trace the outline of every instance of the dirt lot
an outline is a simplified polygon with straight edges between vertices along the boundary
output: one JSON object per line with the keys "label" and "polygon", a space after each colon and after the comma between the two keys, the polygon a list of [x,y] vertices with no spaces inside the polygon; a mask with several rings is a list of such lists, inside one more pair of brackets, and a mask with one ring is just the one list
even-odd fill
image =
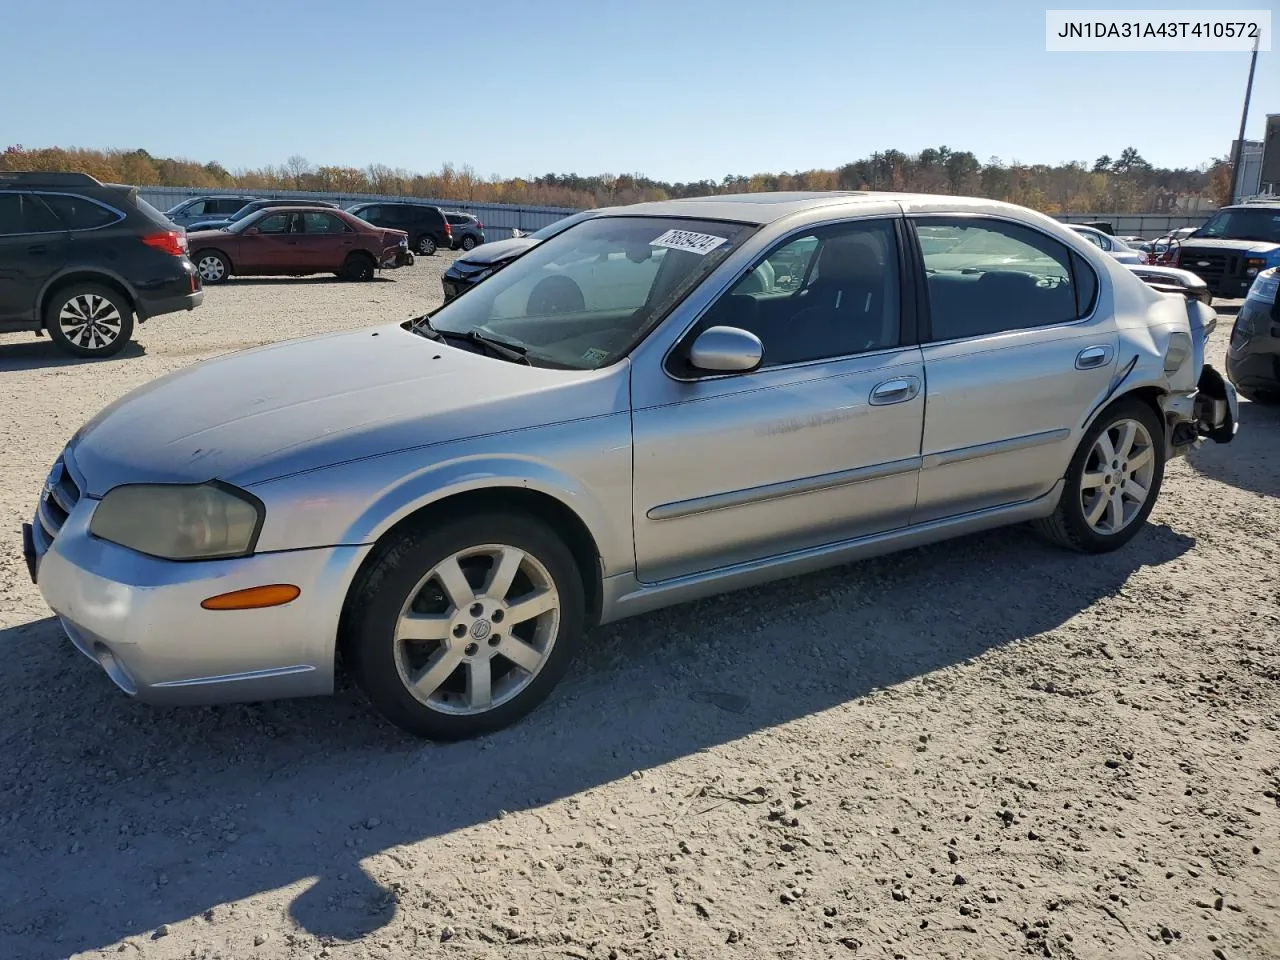
{"label": "dirt lot", "polygon": [[[1101,560],[1059,554],[1018,529],[980,536],[663,612],[600,630],[572,682],[519,727],[480,742],[442,747],[410,741],[374,718],[354,692],[304,702],[166,711],[132,703],[65,641],[25,573],[17,534],[60,447],[81,422],[127,389],[204,357],[273,340],[406,317],[439,300],[440,256],[373,283],[238,280],[210,291],[201,310],[148,321],[125,356],[97,364],[65,362],[44,339],[0,336],[0,476],[0,653],[0,959],[109,957],[180,958],[663,957],[1280,958],[1280,413],[1245,404],[1240,438],[1173,465],[1149,528],[1131,547]],[[1212,353],[1220,363],[1230,310]]]}

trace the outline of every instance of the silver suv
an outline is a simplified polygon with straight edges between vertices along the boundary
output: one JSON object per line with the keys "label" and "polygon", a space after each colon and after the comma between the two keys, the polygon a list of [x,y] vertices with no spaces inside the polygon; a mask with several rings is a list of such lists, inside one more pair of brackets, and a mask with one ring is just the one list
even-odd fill
{"label": "silver suv", "polygon": [[433,314],[406,322],[270,346],[201,363],[125,396],[77,432],[52,470],[25,538],[31,572],[74,643],[129,694],[152,701],[190,703],[329,693],[339,655],[379,710],[406,730],[438,739],[464,738],[510,724],[549,694],[591,626],[718,592],[1010,523],[1032,522],[1055,543],[1087,554],[1118,549],[1138,533],[1157,499],[1167,462],[1208,438],[1227,443],[1235,433],[1236,394],[1203,359],[1204,302],[1158,291],[1074,232],[1033,211],[984,200],[868,193],[722,196],[615,208],[571,226]]}

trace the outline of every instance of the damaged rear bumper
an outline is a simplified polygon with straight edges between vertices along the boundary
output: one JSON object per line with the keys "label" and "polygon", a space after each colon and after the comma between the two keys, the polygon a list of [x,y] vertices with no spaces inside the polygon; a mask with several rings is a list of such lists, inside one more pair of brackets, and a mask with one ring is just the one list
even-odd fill
{"label": "damaged rear bumper", "polygon": [[1166,397],[1163,406],[1172,427],[1169,437],[1170,455],[1179,456],[1188,452],[1209,438],[1217,443],[1230,443],[1238,430],[1239,406],[1236,390],[1226,378],[1210,364],[1204,364],[1196,390],[1185,394],[1173,394]]}

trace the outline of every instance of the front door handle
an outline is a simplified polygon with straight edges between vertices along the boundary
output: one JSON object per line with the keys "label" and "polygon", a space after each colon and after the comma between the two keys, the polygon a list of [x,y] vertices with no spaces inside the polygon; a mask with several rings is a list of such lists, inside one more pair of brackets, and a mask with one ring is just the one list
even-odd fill
{"label": "front door handle", "polygon": [[1085,348],[1078,353],[1075,360],[1075,368],[1082,370],[1086,370],[1101,367],[1110,362],[1112,355],[1112,348],[1108,345],[1096,345]]}
{"label": "front door handle", "polygon": [[40,255],[48,252],[48,247],[44,244],[36,244],[28,246],[27,250],[28,253],[34,255]]}
{"label": "front door handle", "polygon": [[901,377],[885,381],[877,385],[871,392],[869,400],[871,405],[885,405],[905,402],[915,398],[919,394],[920,386],[920,380],[915,377]]}

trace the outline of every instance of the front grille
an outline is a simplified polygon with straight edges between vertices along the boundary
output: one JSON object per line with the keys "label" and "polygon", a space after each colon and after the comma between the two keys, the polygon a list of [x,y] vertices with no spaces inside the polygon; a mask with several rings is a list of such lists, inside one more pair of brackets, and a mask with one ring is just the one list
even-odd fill
{"label": "front grille", "polygon": [[1241,275],[1241,259],[1239,255],[1214,251],[1199,251],[1183,247],[1180,256],[1180,264],[1183,269],[1189,270],[1204,279],[1211,289],[1216,287],[1222,279]]}
{"label": "front grille", "polygon": [[41,552],[51,544],[82,495],[80,489],[67,466],[65,456],[59,457],[51,469],[41,494],[36,516],[35,534],[42,541]]}

